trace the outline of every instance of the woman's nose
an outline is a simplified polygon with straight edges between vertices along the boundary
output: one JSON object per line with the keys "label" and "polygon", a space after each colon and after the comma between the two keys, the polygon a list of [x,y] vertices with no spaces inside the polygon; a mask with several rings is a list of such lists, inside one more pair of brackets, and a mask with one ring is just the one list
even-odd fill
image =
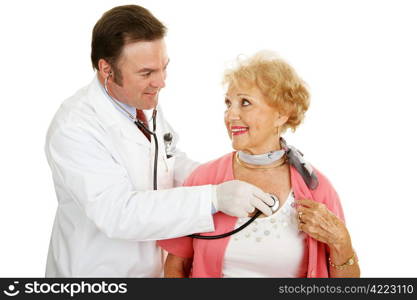
{"label": "woman's nose", "polygon": [[240,118],[240,114],[239,109],[235,108],[232,106],[230,106],[227,111],[226,114],[226,119],[230,121],[239,120]]}

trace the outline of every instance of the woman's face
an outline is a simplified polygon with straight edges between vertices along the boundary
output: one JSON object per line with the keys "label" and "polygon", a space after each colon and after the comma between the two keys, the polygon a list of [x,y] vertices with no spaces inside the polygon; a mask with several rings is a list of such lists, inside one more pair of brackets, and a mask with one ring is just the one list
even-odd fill
{"label": "woman's face", "polygon": [[280,115],[276,108],[271,107],[266,101],[265,98],[258,88],[254,87],[249,88],[230,86],[226,94],[225,99],[226,108],[225,115],[225,123],[229,136],[232,141],[232,145],[235,150],[241,150],[251,154],[260,154],[275,150],[280,149],[279,138],[277,130],[278,126],[282,126],[287,121],[288,117]]}

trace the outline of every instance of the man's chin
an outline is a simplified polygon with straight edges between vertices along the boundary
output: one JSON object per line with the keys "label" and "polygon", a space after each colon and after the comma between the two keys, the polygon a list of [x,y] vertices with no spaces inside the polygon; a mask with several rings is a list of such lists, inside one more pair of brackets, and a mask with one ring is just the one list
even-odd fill
{"label": "man's chin", "polygon": [[158,95],[152,95],[144,94],[140,102],[142,104],[141,106],[143,110],[147,110],[154,109],[156,106],[158,102]]}
{"label": "man's chin", "polygon": [[147,103],[143,106],[142,110],[150,110],[156,108],[157,103],[156,101],[152,103]]}

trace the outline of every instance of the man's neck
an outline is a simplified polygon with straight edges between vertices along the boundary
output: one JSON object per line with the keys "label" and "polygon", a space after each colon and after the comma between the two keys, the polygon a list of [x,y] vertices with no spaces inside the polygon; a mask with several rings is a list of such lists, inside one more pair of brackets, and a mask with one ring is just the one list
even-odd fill
{"label": "man's neck", "polygon": [[105,88],[105,80],[98,74],[97,73],[97,78],[99,82],[102,91],[106,97],[115,107],[115,108],[128,118],[133,119],[129,116],[133,116],[133,118],[136,118],[136,108],[122,102],[109,95]]}

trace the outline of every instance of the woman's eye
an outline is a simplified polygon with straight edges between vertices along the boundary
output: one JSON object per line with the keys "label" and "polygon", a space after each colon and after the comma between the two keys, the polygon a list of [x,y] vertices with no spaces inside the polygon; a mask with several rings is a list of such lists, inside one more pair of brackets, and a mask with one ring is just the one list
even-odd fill
{"label": "woman's eye", "polygon": [[231,105],[230,100],[226,99],[225,102],[226,107],[229,108]]}
{"label": "woman's eye", "polygon": [[243,98],[241,102],[242,106],[247,106],[251,104],[249,101],[250,100],[244,99]]}

